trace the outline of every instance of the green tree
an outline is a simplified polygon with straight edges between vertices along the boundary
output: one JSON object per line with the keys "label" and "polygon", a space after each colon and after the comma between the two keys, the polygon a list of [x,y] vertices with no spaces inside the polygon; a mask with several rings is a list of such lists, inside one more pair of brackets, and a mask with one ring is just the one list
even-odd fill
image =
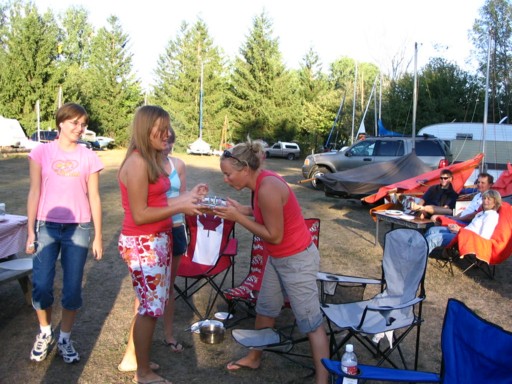
{"label": "green tree", "polygon": [[89,81],[86,70],[90,60],[92,47],[91,46],[91,40],[94,33],[94,29],[88,19],[88,12],[82,7],[69,7],[60,18],[62,25],[61,39],[59,45],[59,59],[57,63],[57,72],[60,80],[59,85],[62,91],[62,102],[74,102],[82,104],[87,108],[89,107],[89,100],[85,94]]}
{"label": "green tree", "polygon": [[[216,147],[220,141],[222,129],[225,117],[229,115],[226,99],[227,79],[224,60],[219,49],[215,46],[205,23],[199,19],[195,24],[191,26],[185,22],[181,24],[179,33],[175,40],[169,41],[164,54],[159,56],[156,72],[156,85],[154,89],[154,102],[168,110],[172,117],[172,123],[178,137],[178,149],[182,149],[188,144],[196,140],[200,134],[205,141]],[[202,129],[200,133],[200,107],[201,77],[203,82],[202,121]]]}
{"label": "green tree", "polygon": [[236,125],[236,139],[243,140],[248,134],[253,138],[261,138],[272,141],[277,138],[281,140],[290,140],[295,138],[300,121],[300,98],[294,81],[290,73],[285,70],[279,49],[278,40],[272,37],[272,23],[264,13],[254,19],[253,26],[246,41],[240,50],[241,57],[236,57],[232,74],[230,102],[234,113],[234,121]]}
{"label": "green tree", "polygon": [[481,114],[474,116],[475,103],[481,98],[479,88],[475,78],[470,75],[455,64],[447,61],[441,58],[433,58],[423,69],[419,77],[418,106],[417,126],[420,127],[434,123],[457,121],[461,122],[471,120],[476,117],[478,121],[481,121]]}
{"label": "green tree", "polygon": [[[424,126],[437,123],[443,123],[453,121],[468,121],[481,120],[481,109],[479,114],[475,115],[476,102],[482,99],[480,88],[475,77],[460,69],[457,65],[440,58],[433,58],[418,73],[418,101],[416,123],[418,129]],[[401,133],[412,134],[413,78],[413,74],[405,74],[397,81],[391,81],[384,95],[383,110],[383,118],[386,128]]]}
{"label": "green tree", "polygon": [[54,99],[46,90],[51,89],[56,89],[55,62],[57,58],[58,50],[57,46],[59,30],[53,15],[50,11],[41,16],[33,4],[24,4],[16,1],[10,8],[8,18],[3,12],[2,23],[2,48],[0,70],[0,114],[13,118],[17,118],[29,134],[36,129],[36,114],[35,107],[37,100],[40,100],[40,109],[42,126],[53,126],[54,107],[53,103]]}
{"label": "green tree", "polygon": [[[512,50],[512,6],[509,0],[487,0],[480,10],[480,18],[475,21],[471,35],[476,51],[476,56],[479,63],[481,74],[484,79],[487,71],[487,54],[489,47],[489,34],[491,37],[491,56],[490,85],[489,106],[488,117],[490,122],[498,122],[502,117],[506,116],[511,117],[512,109],[511,79],[512,58],[511,54]],[[482,80],[482,84],[486,81]]]}
{"label": "green tree", "polygon": [[135,109],[143,103],[143,99],[140,82],[136,80],[132,70],[132,54],[128,51],[129,37],[123,31],[117,17],[111,16],[107,19],[108,25],[99,29],[97,34],[92,39],[92,51],[88,68],[86,72],[88,83],[84,85],[84,92],[87,96],[91,118],[90,127],[98,133],[116,138],[117,143],[126,144],[129,137],[128,128]]}
{"label": "green tree", "polygon": [[326,76],[322,71],[322,67],[318,55],[310,48],[303,58],[300,68],[297,72],[300,93],[298,95],[302,102],[302,107],[301,120],[298,133],[298,139],[302,144],[303,148],[307,153],[312,149],[316,150],[324,145],[327,136],[332,125],[333,117],[337,113],[334,111],[335,106],[339,101],[335,95],[336,93],[331,90]]}

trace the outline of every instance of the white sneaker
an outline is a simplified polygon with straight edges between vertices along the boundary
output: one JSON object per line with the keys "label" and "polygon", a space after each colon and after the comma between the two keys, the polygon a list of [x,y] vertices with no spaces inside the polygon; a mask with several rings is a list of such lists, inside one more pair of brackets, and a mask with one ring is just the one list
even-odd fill
{"label": "white sneaker", "polygon": [[62,343],[58,342],[58,350],[60,355],[62,356],[65,363],[72,363],[77,362],[81,359],[79,355],[74,348],[71,340],[68,340],[64,339]]}
{"label": "white sneaker", "polygon": [[53,331],[51,334],[47,335],[40,333],[36,336],[36,340],[31,351],[30,360],[37,362],[43,361],[46,357],[50,348],[54,342]]}

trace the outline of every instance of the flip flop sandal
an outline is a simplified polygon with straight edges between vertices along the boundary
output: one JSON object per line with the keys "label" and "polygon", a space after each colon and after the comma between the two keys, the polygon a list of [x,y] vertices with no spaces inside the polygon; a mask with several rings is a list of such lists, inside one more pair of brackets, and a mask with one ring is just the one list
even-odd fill
{"label": "flip flop sandal", "polygon": [[135,379],[132,380],[132,383],[137,384],[171,384],[173,383],[163,378],[159,379],[158,379],[147,382],[142,382]]}
{"label": "flip flop sandal", "polygon": [[172,352],[176,353],[180,353],[183,352],[184,348],[184,347],[181,343],[177,341],[173,343],[174,342],[167,342],[167,340],[163,338],[162,342],[166,347],[170,347]]}
{"label": "flip flop sandal", "polygon": [[227,370],[229,371],[248,370],[255,370],[259,369],[259,367],[255,368],[251,367],[250,366],[238,363],[235,361],[231,361],[233,362],[228,363],[226,367]]}

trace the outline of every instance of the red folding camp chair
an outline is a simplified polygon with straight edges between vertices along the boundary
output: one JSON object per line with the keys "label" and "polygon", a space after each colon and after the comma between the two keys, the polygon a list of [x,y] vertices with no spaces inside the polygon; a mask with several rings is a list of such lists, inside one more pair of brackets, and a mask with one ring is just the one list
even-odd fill
{"label": "red folding camp chair", "polygon": [[[263,244],[263,242],[258,236],[253,236],[251,251],[250,269],[247,275],[240,285],[237,287],[224,290],[224,295],[229,303],[229,315],[233,314],[238,303],[243,303],[246,312],[248,316],[240,318],[229,324],[231,326],[248,317],[254,317],[255,313],[254,309],[257,301],[257,297],[260,290],[266,264],[269,256]],[[320,223],[320,219],[313,218],[309,218],[304,220],[311,233],[313,241],[317,247],[319,243]]]}
{"label": "red folding camp chair", "polygon": [[[234,257],[237,253],[238,243],[235,237],[235,223],[210,214],[204,214],[197,216],[186,216],[187,230],[189,237],[189,243],[187,249],[187,254],[182,257],[178,269],[177,276],[184,279],[184,288],[180,287],[177,278],[174,288],[177,293],[176,299],[183,298],[187,304],[201,320],[209,317],[219,296],[225,300],[222,289],[225,281],[231,271],[231,287],[234,287]],[[190,299],[196,293],[203,287],[207,285],[211,287],[208,303],[204,312],[200,312]]]}

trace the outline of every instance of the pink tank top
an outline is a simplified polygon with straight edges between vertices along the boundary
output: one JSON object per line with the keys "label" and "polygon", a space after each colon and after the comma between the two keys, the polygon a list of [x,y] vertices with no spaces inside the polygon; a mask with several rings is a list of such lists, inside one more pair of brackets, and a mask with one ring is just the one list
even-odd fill
{"label": "pink tank top", "polygon": [[[153,234],[170,231],[172,228],[172,222],[171,218],[151,223],[139,225],[135,224],[130,209],[127,190],[126,186],[119,180],[122,200],[122,205],[125,213],[122,228],[122,234],[128,236],[136,236]],[[166,193],[170,186],[169,178],[163,175],[158,178],[156,183],[149,183],[147,205],[151,207],[168,207]]]}
{"label": "pink tank top", "polygon": [[259,190],[261,183],[265,177],[276,177],[288,186],[289,194],[287,203],[283,206],[284,226],[284,233],[282,242],[279,244],[272,244],[264,242],[266,248],[271,256],[277,258],[281,258],[293,255],[303,251],[312,243],[312,237],[305,223],[302,213],[301,208],[295,195],[283,178],[274,172],[267,170],[262,170],[257,178],[253,201],[253,212],[256,222],[263,224],[263,218],[258,203]]}

